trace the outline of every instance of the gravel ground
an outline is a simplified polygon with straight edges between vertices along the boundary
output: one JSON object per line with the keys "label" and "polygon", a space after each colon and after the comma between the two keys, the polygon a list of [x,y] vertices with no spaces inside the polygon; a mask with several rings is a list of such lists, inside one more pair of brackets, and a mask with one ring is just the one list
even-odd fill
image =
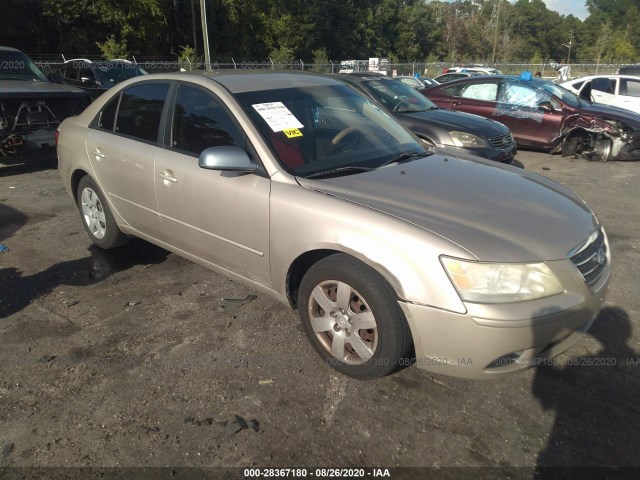
{"label": "gravel ground", "polygon": [[551,367],[532,369],[502,380],[470,381],[430,374],[413,367],[380,380],[361,382],[334,373],[312,352],[295,313],[267,297],[143,241],[135,240],[121,250],[103,252],[91,246],[71,199],[67,197],[55,169],[0,168],[0,242],[10,250],[0,253],[0,467],[118,467],[141,466],[202,467],[410,467],[532,467],[511,475],[531,478],[535,466],[639,466],[640,422],[640,327],[639,322],[640,272],[640,163],[602,163],[531,152],[518,152],[518,161],[528,170],[540,173],[568,186],[590,203],[609,234],[615,265],[607,303],[590,332]]}

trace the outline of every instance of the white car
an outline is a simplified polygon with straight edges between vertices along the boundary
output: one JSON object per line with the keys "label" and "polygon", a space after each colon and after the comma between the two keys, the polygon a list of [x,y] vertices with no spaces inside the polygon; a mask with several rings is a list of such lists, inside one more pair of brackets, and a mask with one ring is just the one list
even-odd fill
{"label": "white car", "polygon": [[560,84],[562,86],[575,93],[585,100],[620,107],[637,112],[640,111],[640,77],[627,75],[594,75],[573,79]]}

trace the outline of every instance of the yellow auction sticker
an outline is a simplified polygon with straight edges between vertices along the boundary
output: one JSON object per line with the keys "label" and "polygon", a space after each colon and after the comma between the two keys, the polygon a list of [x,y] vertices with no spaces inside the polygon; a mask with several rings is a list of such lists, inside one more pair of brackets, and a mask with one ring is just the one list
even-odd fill
{"label": "yellow auction sticker", "polygon": [[288,129],[284,129],[283,131],[287,138],[299,137],[303,136],[302,132],[297,128],[292,128]]}

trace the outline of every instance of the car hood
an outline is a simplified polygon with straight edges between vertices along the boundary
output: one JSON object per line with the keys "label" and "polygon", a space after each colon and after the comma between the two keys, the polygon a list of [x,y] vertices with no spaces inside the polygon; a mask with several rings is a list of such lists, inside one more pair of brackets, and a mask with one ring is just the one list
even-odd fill
{"label": "car hood", "polygon": [[434,154],[428,157],[363,173],[327,179],[297,179],[302,186],[368,207],[411,223],[437,234],[466,249],[482,261],[518,262],[567,259],[569,251],[585,241],[598,225],[595,216],[582,200],[566,188],[544,177],[513,167],[500,165],[474,157],[462,158]]}
{"label": "car hood", "polygon": [[425,122],[431,123],[436,122],[442,127],[450,131],[462,131],[474,134],[482,138],[488,138],[496,136],[506,135],[509,131],[507,127],[496,121],[476,115],[467,113],[459,112],[439,108],[423,112],[405,113],[395,115],[400,121]]}
{"label": "car hood", "polygon": [[610,105],[595,103],[582,107],[582,111],[586,113],[599,116],[603,118],[620,121],[635,129],[640,129],[640,120],[637,113],[626,109]]}
{"label": "car hood", "polygon": [[71,86],[49,82],[33,81],[9,80],[0,80],[0,97],[12,97],[16,96],[25,97],[31,96],[38,97],[68,96],[75,95],[87,95],[84,91],[78,88]]}

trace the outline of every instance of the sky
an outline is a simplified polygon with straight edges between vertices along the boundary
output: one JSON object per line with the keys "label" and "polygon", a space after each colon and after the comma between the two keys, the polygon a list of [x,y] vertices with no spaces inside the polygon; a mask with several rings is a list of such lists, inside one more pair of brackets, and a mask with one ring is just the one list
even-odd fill
{"label": "sky", "polygon": [[549,10],[556,11],[562,15],[566,15],[571,14],[580,19],[580,20],[584,20],[588,15],[586,4],[584,0],[543,0]]}
{"label": "sky", "polygon": [[[581,20],[585,20],[588,15],[588,12],[585,0],[543,0],[549,10],[555,11],[565,16],[571,14]],[[508,0],[512,3],[515,3],[515,0]],[[447,0],[451,2],[455,0]]]}

